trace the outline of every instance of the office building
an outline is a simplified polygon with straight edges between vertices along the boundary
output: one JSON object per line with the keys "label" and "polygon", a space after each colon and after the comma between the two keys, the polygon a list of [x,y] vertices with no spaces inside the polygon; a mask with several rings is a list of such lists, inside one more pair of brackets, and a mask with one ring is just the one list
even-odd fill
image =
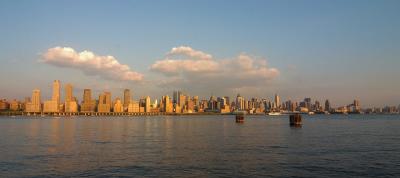
{"label": "office building", "polygon": [[112,108],[111,103],[111,93],[109,92],[105,92],[101,94],[100,93],[98,102],[98,107],[97,109],[99,113],[106,113],[110,112]]}
{"label": "office building", "polygon": [[96,108],[96,100],[92,100],[91,93],[91,89],[84,89],[83,98],[83,100],[81,106],[81,112],[95,112]]}
{"label": "office building", "polygon": [[132,98],[131,93],[129,89],[125,89],[124,92],[124,98],[123,105],[125,112],[129,106],[131,99]]}
{"label": "office building", "polygon": [[65,87],[65,100],[64,104],[65,112],[69,113],[78,112],[78,105],[76,100],[74,96],[73,98],[73,88],[72,84],[66,84]]}
{"label": "office building", "polygon": [[25,111],[28,112],[41,112],[42,107],[41,106],[41,97],[40,90],[36,89],[32,91],[32,94],[31,101],[26,104],[26,106]]}
{"label": "office building", "polygon": [[150,107],[151,105],[151,101],[149,96],[148,95],[145,99],[145,112],[151,112],[151,107]]}
{"label": "office building", "polygon": [[120,113],[124,111],[123,109],[123,105],[120,99],[121,98],[116,98],[115,102],[114,103],[113,112]]}
{"label": "office building", "polygon": [[131,100],[128,106],[128,112],[133,113],[137,113],[141,110],[138,108],[140,108],[139,103],[133,100]]}
{"label": "office building", "polygon": [[53,84],[53,88],[52,99],[44,102],[44,105],[43,112],[48,113],[52,113],[59,112],[60,110],[59,105],[60,107],[60,81],[58,80],[54,80]]}
{"label": "office building", "polygon": [[325,107],[324,109],[326,112],[330,112],[331,110],[331,108],[329,100],[326,100],[325,103]]}

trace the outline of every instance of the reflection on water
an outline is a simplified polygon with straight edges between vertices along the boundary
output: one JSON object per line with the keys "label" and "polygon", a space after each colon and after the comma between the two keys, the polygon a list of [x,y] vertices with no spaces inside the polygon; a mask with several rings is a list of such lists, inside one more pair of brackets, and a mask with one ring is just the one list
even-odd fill
{"label": "reflection on water", "polygon": [[400,118],[396,116],[318,116],[304,117],[303,127],[290,127],[286,116],[279,117],[247,116],[243,124],[236,124],[234,116],[193,116],[125,117],[100,117],[48,118],[0,118],[0,177],[65,176],[69,177],[94,176],[157,176],[184,177],[223,176],[227,177],[248,176],[269,176],[286,177],[290,176],[307,177],[329,177],[358,176],[363,177],[398,176],[400,172],[398,168],[400,164]]}

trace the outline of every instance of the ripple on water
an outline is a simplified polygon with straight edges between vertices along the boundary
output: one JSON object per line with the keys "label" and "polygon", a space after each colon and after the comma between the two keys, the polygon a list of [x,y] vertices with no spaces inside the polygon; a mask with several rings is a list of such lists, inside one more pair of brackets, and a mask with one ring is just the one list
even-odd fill
{"label": "ripple on water", "polygon": [[313,119],[305,118],[303,127],[294,129],[289,127],[286,117],[267,119],[263,116],[252,116],[241,125],[237,125],[232,116],[171,116],[154,119],[98,118],[84,119],[77,117],[73,119],[50,119],[36,120],[28,119],[0,119],[0,177],[170,177],[398,177],[400,173],[400,144],[398,140],[399,136],[400,120],[385,116],[369,116],[361,122],[355,118],[331,115],[333,116],[309,116]]}

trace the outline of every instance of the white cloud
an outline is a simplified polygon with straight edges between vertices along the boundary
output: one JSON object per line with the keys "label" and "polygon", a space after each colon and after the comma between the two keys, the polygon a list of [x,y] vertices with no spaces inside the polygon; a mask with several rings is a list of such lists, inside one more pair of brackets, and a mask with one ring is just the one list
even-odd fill
{"label": "white cloud", "polygon": [[[265,59],[258,59],[246,54],[241,54],[234,58],[230,59],[222,59],[218,60],[213,58],[212,55],[205,53],[201,51],[197,51],[189,47],[178,47],[172,49],[165,57],[164,59],[156,61],[155,63],[151,65],[150,70],[163,74],[165,78],[161,85],[178,88],[184,88],[188,90],[204,89],[221,90],[248,87],[261,87],[266,86],[269,81],[277,77],[280,73],[278,69],[269,67]],[[182,57],[177,59],[170,55],[173,54]]]}
{"label": "white cloud", "polygon": [[212,55],[205,53],[201,51],[195,50],[190,47],[186,46],[178,46],[180,47],[176,47],[172,48],[170,52],[166,54],[169,56],[180,55],[182,55],[187,56],[192,58],[204,60],[210,60],[212,59]]}
{"label": "white cloud", "polygon": [[68,47],[56,47],[48,49],[46,53],[42,55],[42,62],[61,67],[65,67],[78,69],[82,71],[88,75],[94,75],[99,76],[105,79],[113,80],[132,81],[139,81],[143,80],[143,74],[136,72],[131,70],[129,66],[125,65],[119,63],[117,59],[112,56],[101,56],[97,55],[90,51],[83,51],[79,53],[72,48]]}

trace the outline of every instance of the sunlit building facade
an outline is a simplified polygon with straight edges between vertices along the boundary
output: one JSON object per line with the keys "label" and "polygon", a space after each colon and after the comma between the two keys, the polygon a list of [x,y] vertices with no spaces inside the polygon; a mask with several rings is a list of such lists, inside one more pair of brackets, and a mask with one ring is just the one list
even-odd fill
{"label": "sunlit building facade", "polygon": [[40,90],[36,89],[32,91],[32,94],[31,101],[26,104],[26,106],[25,111],[28,112],[41,112],[42,107],[41,104],[41,95]]}

